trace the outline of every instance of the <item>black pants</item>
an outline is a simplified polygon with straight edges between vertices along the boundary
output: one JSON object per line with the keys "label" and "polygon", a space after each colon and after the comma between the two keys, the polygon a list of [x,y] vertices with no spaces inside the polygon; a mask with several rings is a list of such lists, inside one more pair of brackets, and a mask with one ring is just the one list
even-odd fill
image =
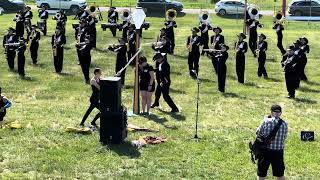
{"label": "black pants", "polygon": [[14,50],[8,50],[7,53],[6,58],[7,56],[7,62],[10,69],[13,70],[14,68],[14,60],[16,55],[16,51]]}
{"label": "black pants", "polygon": [[124,29],[122,29],[122,38],[127,39],[127,37],[128,29],[126,28]]}
{"label": "black pants", "polygon": [[285,167],[283,155],[283,150],[267,150],[265,154],[264,153],[264,157],[258,160],[258,164],[257,175],[260,177],[266,177],[270,165],[271,163],[273,174],[273,176],[280,177],[282,177],[284,174]]}
{"label": "black pants", "polygon": [[283,37],[282,33],[277,33],[277,46],[280,51],[282,55],[286,53],[285,49],[283,47],[282,43]]}
{"label": "black pants", "polygon": [[85,81],[89,81],[90,80],[89,75],[90,68],[91,62],[91,57],[90,50],[81,50],[80,53],[80,63],[81,67],[84,77]]}
{"label": "black pants", "polygon": [[115,37],[116,37],[117,28],[115,27],[110,27],[110,30],[114,38]]}
{"label": "black pants", "polygon": [[[100,106],[99,103],[90,103],[90,105],[85,114],[80,124],[83,125],[88,117],[90,115],[94,108],[95,108],[99,109],[99,112],[100,110]],[[99,119],[101,116],[101,112],[100,112],[94,117],[94,118],[92,122],[93,123],[95,123],[97,119]]]}
{"label": "black pants", "polygon": [[307,58],[301,58],[301,63],[299,64],[300,70],[300,80],[306,80],[304,81],[308,80],[308,79],[305,73],[305,69],[307,62]]}
{"label": "black pants", "polygon": [[286,85],[288,93],[288,95],[294,97],[295,95],[295,90],[298,88],[299,84],[299,76],[297,71],[291,71],[289,72],[285,72],[285,77]]}
{"label": "black pants", "polygon": [[258,60],[258,64],[259,64],[257,73],[259,78],[260,77],[263,75],[264,77],[268,77],[267,72],[265,66],[266,59],[266,55],[260,54]]}
{"label": "black pants", "polygon": [[40,28],[40,29],[44,36],[46,36],[47,32],[47,21],[45,20],[42,28]]}
{"label": "black pants", "polygon": [[237,54],[236,57],[236,71],[238,79],[239,84],[240,83],[244,83],[245,67],[245,55],[243,54]]}
{"label": "black pants", "polygon": [[169,53],[172,54],[174,53],[175,43],[175,39],[174,35],[168,35],[168,37],[170,41],[170,46]]}
{"label": "black pants", "polygon": [[256,32],[252,34],[254,35],[250,35],[249,40],[249,45],[250,49],[255,56],[256,54],[256,52],[255,52],[257,48],[257,37],[256,33]]}
{"label": "black pants", "polygon": [[200,53],[198,52],[189,52],[188,61],[190,75],[192,75],[192,70],[195,70],[198,75],[199,67],[199,63]]}
{"label": "black pants", "polygon": [[58,46],[57,52],[57,56],[54,56],[54,64],[55,70],[58,74],[59,73],[62,71],[63,67],[63,62],[64,50],[63,48],[59,48]]}
{"label": "black pants", "polygon": [[32,42],[30,46],[30,51],[31,57],[33,64],[37,64],[37,60],[38,54],[39,43],[37,42]]}
{"label": "black pants", "polygon": [[[203,37],[202,36],[203,44],[203,49],[209,49],[209,44],[208,46],[209,41],[209,37],[205,37],[207,36]],[[205,53],[205,51],[202,51],[201,55],[204,55]]]}
{"label": "black pants", "polygon": [[19,22],[17,23],[16,24],[16,34],[18,38],[21,37],[25,36],[24,35],[24,23],[23,22]]}
{"label": "black pants", "polygon": [[217,59],[218,58],[214,57],[216,55],[213,55],[213,57],[211,57],[211,61],[215,72],[217,75]]}
{"label": "black pants", "polygon": [[225,88],[226,74],[227,68],[225,64],[221,64],[223,65],[219,65],[217,69],[218,81],[218,88],[220,92],[225,92]]}
{"label": "black pants", "polygon": [[[128,48],[130,49],[127,54],[128,58],[128,61],[134,56],[136,52],[136,48],[131,46]],[[131,65],[135,65],[135,62],[137,61],[133,60],[130,64]]]}
{"label": "black pants", "polygon": [[25,59],[24,50],[23,52],[19,52],[18,55],[18,72],[20,76],[25,76]]}
{"label": "black pants", "polygon": [[96,28],[93,28],[91,33],[92,37],[91,36],[92,40],[92,47],[96,48],[96,44],[97,34]]}
{"label": "black pants", "polygon": [[6,114],[6,110],[3,111],[5,112],[0,112],[0,121],[3,121]]}
{"label": "black pants", "polygon": [[161,82],[157,82],[157,85],[155,93],[155,100],[154,104],[159,104],[159,100],[162,93],[164,99],[168,105],[169,105],[171,109],[175,110],[178,109],[174,102],[173,101],[169,94],[170,84],[168,85],[163,85],[161,88],[160,83]]}
{"label": "black pants", "polygon": [[[120,76],[121,78],[121,83],[124,87],[125,79],[126,70],[124,70],[124,72],[123,70]],[[116,64],[116,70],[115,68],[116,72],[116,73],[120,71],[126,64],[120,63],[118,64]]]}

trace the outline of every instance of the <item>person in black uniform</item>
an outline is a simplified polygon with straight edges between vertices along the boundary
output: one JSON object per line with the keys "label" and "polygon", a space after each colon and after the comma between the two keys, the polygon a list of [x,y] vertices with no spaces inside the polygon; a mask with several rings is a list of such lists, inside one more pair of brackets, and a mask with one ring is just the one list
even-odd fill
{"label": "person in black uniform", "polygon": [[195,27],[191,29],[192,33],[192,35],[188,37],[187,42],[187,47],[189,51],[188,59],[189,71],[190,76],[194,78],[196,77],[194,73],[193,72],[194,69],[198,75],[199,67],[200,49],[199,49],[202,44],[202,38],[196,34],[200,31],[199,30],[197,27]]}
{"label": "person in black uniform", "polygon": [[25,54],[24,54],[26,50],[26,46],[24,38],[20,38],[19,41],[20,44],[18,45],[17,50],[18,67],[18,72],[20,76],[20,77],[24,78],[25,76]]}
{"label": "person in black uniform", "polygon": [[[135,26],[136,25],[132,24],[129,26],[128,35],[128,48],[129,48],[127,53],[128,57],[128,61],[135,55],[136,51],[136,37]],[[135,64],[135,61],[132,61],[131,65]]]}
{"label": "person in black uniform", "polygon": [[130,24],[131,16],[129,10],[125,9],[122,16],[121,17],[123,21],[121,25],[120,31],[121,29],[122,31],[122,37],[123,39],[127,39],[128,30],[131,23]]}
{"label": "person in black uniform", "polygon": [[[96,108],[100,111],[100,79],[102,74],[102,72],[100,68],[95,68],[94,71],[94,76],[91,80],[90,83],[92,90],[92,94],[90,98],[90,105],[85,114],[80,124],[80,126],[84,126],[84,124],[86,120],[94,108]],[[91,125],[96,126],[96,120],[100,118],[101,114],[101,112],[100,112],[94,117],[94,118],[92,122],[91,121]]]}
{"label": "person in black uniform", "polygon": [[[200,20],[199,30],[201,31],[201,37],[203,44],[203,49],[209,49],[209,30],[212,30],[212,27],[208,19],[209,18],[207,14],[203,14]],[[205,51],[202,51],[201,55],[204,55],[205,53]]]}
{"label": "person in black uniform", "polygon": [[305,37],[301,37],[303,38],[300,38],[301,45],[300,48],[300,53],[301,55],[299,63],[300,71],[300,80],[307,81],[308,79],[305,73],[305,69],[307,62],[307,55],[305,54],[309,53],[310,49],[308,43],[308,39]]}
{"label": "person in black uniform", "polygon": [[39,17],[41,25],[42,26],[38,27],[42,32],[45,37],[47,33],[47,20],[49,17],[48,11],[47,11],[45,6],[42,6],[40,10],[39,11],[38,17]]}
{"label": "person in black uniform", "polygon": [[259,40],[257,49],[258,53],[258,64],[259,64],[257,73],[258,75],[258,77],[264,76],[264,78],[268,78],[268,75],[265,67],[266,57],[266,51],[268,48],[268,43],[265,41],[266,37],[264,34],[260,34],[259,36]]}
{"label": "person in black uniform", "polygon": [[245,43],[244,39],[246,38],[246,35],[244,33],[240,33],[238,36],[239,40],[237,41],[235,45],[236,57],[236,71],[238,79],[238,82],[243,84],[244,83],[245,67],[245,53],[247,52],[248,46],[246,41]]}
{"label": "person in black uniform", "polygon": [[62,69],[63,69],[63,65],[64,49],[64,44],[66,44],[66,38],[64,34],[62,32],[63,30],[59,27],[57,27],[53,36],[52,34],[52,39],[51,43],[53,50],[54,65],[56,73],[61,73]]}
{"label": "person in black uniform", "polygon": [[63,10],[60,10],[60,12],[59,10],[53,18],[53,20],[56,20],[56,27],[60,27],[58,28],[62,29],[62,34],[66,35],[65,34],[65,28],[67,20],[67,16],[65,14]]}
{"label": "person in black uniform", "polygon": [[4,36],[3,41],[3,47],[5,48],[5,52],[8,65],[10,70],[13,70],[14,68],[14,61],[16,54],[16,45],[13,44],[18,42],[18,38],[15,34],[14,35],[15,31],[11,26],[8,30],[7,34]]}
{"label": "person in black uniform", "polygon": [[[216,34],[212,36],[211,35],[210,41],[213,48],[213,49],[218,50],[220,50],[220,44],[224,44],[225,42],[224,37],[222,34],[221,36],[222,30],[220,27],[216,27],[212,29],[214,30],[212,31]],[[215,52],[213,52],[208,54],[212,61],[212,65],[213,65],[216,75],[217,73],[217,60],[215,56]]]}
{"label": "person in black uniform", "polygon": [[160,34],[157,38],[157,42],[153,43],[152,45],[152,49],[157,53],[169,53],[170,49],[170,40],[166,35],[166,30],[167,29],[163,28],[161,29],[160,30]]}
{"label": "person in black uniform", "polygon": [[221,44],[220,45],[220,49],[221,51],[216,55],[217,63],[217,67],[218,85],[218,90],[223,93],[225,92],[225,87],[226,75],[227,69],[226,62],[228,58],[228,52],[227,52],[229,48],[227,45]]}
{"label": "person in black uniform", "polygon": [[124,38],[120,38],[119,41],[119,45],[113,46],[115,47],[109,46],[109,48],[108,49],[117,53],[116,64],[115,70],[117,74],[117,76],[120,76],[121,78],[121,82],[122,86],[124,86],[125,80],[125,76],[126,70],[123,70],[120,74],[119,72],[127,63],[127,56],[126,58],[127,51],[126,40]]}
{"label": "person in black uniform", "polygon": [[24,19],[24,23],[27,34],[27,42],[29,42],[29,39],[31,31],[31,25],[32,25],[31,21],[33,17],[33,12],[32,14],[31,8],[30,6],[26,6],[25,12],[23,13]]}
{"label": "person in black uniform", "polygon": [[38,51],[39,45],[40,36],[40,32],[36,30],[37,26],[36,25],[32,25],[32,29],[30,37],[31,42],[30,45],[30,51],[32,62],[33,64],[37,64]]}
{"label": "person in black uniform", "polygon": [[89,28],[88,27],[87,22],[84,18],[82,21],[81,19],[80,25],[81,31],[80,29],[76,45],[79,61],[84,77],[86,85],[90,83],[89,74],[90,67],[91,63],[91,57],[92,41],[90,34]]}
{"label": "person in black uniform", "polygon": [[177,28],[177,25],[175,20],[173,19],[175,18],[171,18],[172,16],[170,18],[170,15],[165,23],[166,29],[166,34],[167,36],[170,41],[170,49],[169,54],[174,54],[175,42],[174,28]]}
{"label": "person in black uniform", "polygon": [[257,39],[258,35],[257,34],[257,29],[258,27],[262,28],[262,24],[260,24],[258,20],[252,19],[248,19],[247,21],[247,25],[249,29],[249,46],[255,58],[257,56],[256,52],[257,46]]}
{"label": "person in black uniform", "polygon": [[294,53],[294,46],[290,46],[288,50],[287,48],[287,52],[283,57],[283,58],[281,62],[284,69],[285,75],[286,85],[288,93],[288,98],[295,98],[295,90],[297,89],[299,82],[299,69],[297,68],[298,58]]}
{"label": "person in black uniform", "polygon": [[10,108],[12,104],[10,100],[6,97],[3,95],[2,94],[2,89],[0,86],[0,122],[3,121],[6,114],[6,109]]}
{"label": "person in black uniform", "polygon": [[24,35],[24,17],[22,12],[20,10],[16,15],[14,19],[12,20],[16,22],[16,34],[18,38],[21,37],[25,36]]}
{"label": "person in black uniform", "polygon": [[97,35],[96,24],[98,21],[98,19],[92,14],[87,17],[87,18],[89,30],[89,32],[91,39],[92,43],[91,43],[93,48],[96,48],[96,43]]}
{"label": "person in black uniform", "polygon": [[171,86],[170,71],[170,66],[161,53],[157,53],[153,58],[157,63],[158,61],[159,66],[156,71],[156,73],[157,85],[155,95],[155,100],[151,108],[158,107],[159,105],[159,101],[161,93],[162,93],[164,99],[170,107],[172,109],[171,112],[174,113],[179,112],[179,110],[175,104],[174,103],[169,94],[170,84]]}
{"label": "person in black uniform", "polygon": [[155,80],[153,67],[147,63],[147,61],[146,57],[142,56],[139,59],[139,66],[140,70],[139,75],[140,75],[140,79],[139,83],[142,102],[142,108],[143,114],[149,115],[149,111],[151,106],[152,96],[153,93],[155,89]]}
{"label": "person in black uniform", "polygon": [[86,11],[84,7],[80,7],[79,10],[79,11],[74,18],[75,19],[76,19],[80,20],[85,19],[90,15],[88,11]]}
{"label": "person in black uniform", "polygon": [[108,18],[107,16],[108,22],[109,23],[113,25],[110,27],[110,31],[112,32],[113,37],[116,37],[117,27],[117,23],[119,19],[119,16],[117,11],[115,11],[116,9],[115,7],[111,7],[108,12]]}
{"label": "person in black uniform", "polygon": [[283,26],[282,22],[275,22],[273,28],[274,29],[276,30],[277,36],[277,46],[283,56],[286,52],[285,49],[283,47],[282,42],[283,38],[283,34],[282,31],[284,30],[284,26]]}

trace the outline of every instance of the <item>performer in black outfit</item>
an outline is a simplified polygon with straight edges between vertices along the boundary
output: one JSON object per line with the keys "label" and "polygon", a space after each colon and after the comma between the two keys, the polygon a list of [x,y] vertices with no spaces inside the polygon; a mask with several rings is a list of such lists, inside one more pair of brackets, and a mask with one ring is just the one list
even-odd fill
{"label": "performer in black outfit", "polygon": [[75,19],[76,19],[80,20],[85,19],[90,15],[88,11],[86,11],[84,7],[80,7],[79,10],[79,11],[74,18]]}
{"label": "performer in black outfit", "polygon": [[64,49],[64,44],[66,44],[66,38],[64,34],[62,32],[63,30],[59,27],[57,27],[53,36],[52,34],[52,39],[51,43],[53,50],[54,65],[56,73],[61,73],[62,69],[63,69],[63,65]]}
{"label": "performer in black outfit", "polygon": [[140,91],[142,102],[142,108],[143,114],[149,115],[149,111],[151,106],[152,96],[153,93],[155,89],[155,80],[153,67],[147,63],[147,61],[146,57],[143,56],[139,58],[139,66],[140,70],[139,74],[140,79],[139,83]]}
{"label": "performer in black outfit", "polygon": [[307,81],[308,79],[306,75],[305,74],[305,67],[307,63],[307,55],[305,54],[309,53],[310,49],[308,43],[308,39],[305,37],[303,37],[301,38],[300,39],[301,44],[300,49],[300,53],[301,55],[300,60],[298,64],[300,68],[300,80]]}
{"label": "performer in black outfit", "polygon": [[89,30],[90,35],[92,43],[91,43],[93,48],[96,48],[96,43],[97,35],[96,24],[98,21],[98,19],[94,16],[95,15],[91,13],[87,18]]}
{"label": "performer in black outfit", "polygon": [[19,41],[20,44],[18,45],[17,50],[18,67],[18,72],[20,76],[20,77],[24,78],[25,76],[25,54],[24,54],[26,50],[26,46],[24,38],[20,38]]}
{"label": "performer in black outfit", "polygon": [[221,51],[217,53],[216,57],[217,61],[217,67],[218,85],[218,89],[219,91],[224,93],[225,91],[225,87],[226,75],[227,69],[226,62],[228,58],[228,52],[227,52],[229,48],[227,45],[221,44],[220,45],[220,49]]}
{"label": "performer in black outfit", "polygon": [[18,38],[21,37],[25,36],[24,35],[24,17],[22,12],[20,10],[16,15],[14,19],[12,20],[16,22],[16,34]]}
{"label": "performer in black outfit", "polygon": [[194,73],[193,72],[194,69],[198,75],[199,69],[199,63],[200,53],[200,49],[199,49],[202,44],[202,38],[196,34],[200,31],[199,30],[197,27],[195,27],[191,29],[192,33],[192,36],[189,36],[187,40],[187,47],[189,51],[188,59],[189,71],[190,76],[194,78],[196,77]]}
{"label": "performer in black outfit", "polygon": [[40,36],[40,32],[36,30],[37,26],[36,25],[32,25],[32,29],[30,37],[31,42],[30,47],[30,51],[32,62],[33,64],[37,64],[38,51],[39,45]]}
{"label": "performer in black outfit", "polygon": [[239,40],[237,41],[235,45],[236,57],[236,71],[238,79],[238,82],[243,84],[244,83],[245,67],[245,53],[247,52],[248,46],[246,41],[245,43],[244,39],[246,38],[246,35],[244,33],[240,33],[238,36]]}
{"label": "performer in black outfit", "polygon": [[[224,44],[225,42],[224,37],[222,34],[221,36],[222,30],[220,27],[216,27],[212,29],[214,30],[212,31],[216,34],[212,36],[211,35],[210,41],[213,48],[213,49],[218,50],[220,50],[220,44]],[[209,55],[212,61],[212,64],[214,68],[216,75],[217,73],[217,60],[215,56],[215,52],[207,54]]]}
{"label": "performer in black outfit", "polygon": [[[166,30],[167,29],[163,28],[160,30],[160,34],[157,38],[157,42],[153,43],[152,45],[152,49],[157,53],[169,53],[170,49],[170,42],[169,38],[167,38],[166,34]],[[166,60],[166,57],[165,58]]]}
{"label": "performer in black outfit", "polygon": [[252,19],[248,19],[247,21],[247,25],[249,29],[249,46],[255,58],[257,56],[256,52],[257,46],[257,39],[258,35],[257,34],[257,29],[258,27],[262,28],[262,24],[260,24],[258,20]]}
{"label": "performer in black outfit", "polygon": [[[135,26],[136,25],[132,24],[129,26],[128,35],[128,48],[129,48],[127,53],[128,57],[128,61],[135,55],[136,51],[136,37]],[[132,61],[132,64],[135,64],[135,61]]]}
{"label": "performer in black outfit", "polygon": [[[86,120],[94,108],[96,108],[100,111],[100,79],[102,72],[100,68],[95,68],[94,73],[94,77],[91,79],[90,83],[92,90],[92,94],[90,98],[90,105],[85,114],[80,124],[80,126],[84,126],[84,124]],[[96,120],[100,118],[101,114],[101,112],[100,112],[94,117],[94,118],[92,122],[91,121],[91,125],[96,126]]]}
{"label": "performer in black outfit", "polygon": [[6,109],[10,108],[12,104],[10,100],[6,97],[3,95],[2,94],[2,89],[0,86],[0,122],[3,121],[6,114]]}
{"label": "performer in black outfit", "polygon": [[[117,53],[116,64],[115,70],[117,74],[127,63],[127,56],[126,58],[127,51],[126,40],[124,38],[120,38],[119,41],[119,45],[113,46],[115,47],[109,46],[109,48],[108,49]],[[121,73],[116,75],[121,77],[121,82],[122,86],[124,86],[125,80],[125,76],[126,70],[125,70]]]}
{"label": "performer in black outfit", "polygon": [[283,58],[281,62],[285,72],[285,77],[288,94],[288,98],[295,98],[295,91],[298,87],[299,81],[299,70],[297,67],[298,59],[296,55],[294,53],[294,46],[290,46]]}
{"label": "performer in black outfit", "polygon": [[123,21],[121,25],[120,31],[121,29],[122,31],[122,37],[123,39],[127,39],[128,31],[129,27],[131,23],[130,24],[131,16],[129,10],[125,9],[122,16],[121,17]]}
{"label": "performer in black outfit", "polygon": [[109,23],[113,25],[110,27],[110,31],[112,32],[113,37],[116,37],[117,28],[117,24],[119,17],[118,12],[114,10],[116,9],[115,7],[111,7],[108,12],[108,18],[107,16],[108,22]]}
{"label": "performer in black outfit", "polygon": [[285,49],[283,47],[282,42],[283,38],[283,34],[282,32],[284,29],[284,27],[281,21],[277,22],[275,22],[273,29],[275,29],[277,34],[277,46],[283,56],[286,52]]}
{"label": "performer in black outfit", "polygon": [[59,10],[53,18],[53,20],[56,20],[56,27],[58,27],[62,29],[62,34],[65,34],[65,30],[67,30],[65,28],[67,20],[67,16],[65,14],[63,10],[60,10],[60,12]]}
{"label": "performer in black outfit", "polygon": [[10,70],[13,70],[14,68],[14,61],[16,54],[16,46],[18,46],[14,44],[18,42],[18,38],[15,34],[14,35],[15,31],[11,26],[8,30],[7,34],[4,36],[3,41],[3,47],[5,48],[5,52],[8,65]]}
{"label": "performer in black outfit", "polygon": [[42,6],[40,10],[39,9],[39,13],[38,16],[40,20],[38,24],[39,27],[38,27],[42,32],[45,37],[47,33],[47,20],[49,16],[45,6]]}
{"label": "performer in black outfit", "polygon": [[179,110],[169,95],[169,91],[171,83],[170,74],[170,66],[166,60],[165,60],[163,55],[161,53],[157,53],[154,57],[153,59],[155,60],[159,63],[159,67],[157,68],[156,73],[157,85],[155,95],[155,100],[151,108],[158,107],[159,105],[159,100],[162,92],[162,94],[164,99],[171,108],[172,109],[171,112],[174,113],[179,112]]}
{"label": "performer in black outfit", "polygon": [[[201,37],[203,44],[203,49],[209,49],[209,30],[212,30],[212,27],[209,20],[208,14],[203,14],[200,20],[199,30],[201,31]],[[205,51],[202,51],[201,55],[204,55],[205,53]]]}
{"label": "performer in black outfit", "polygon": [[26,6],[25,12],[23,13],[24,19],[24,23],[27,34],[27,42],[29,42],[29,39],[31,31],[31,27],[32,23],[31,21],[33,17],[33,12],[32,14],[31,8],[30,6]]}
{"label": "performer in black outfit", "polygon": [[258,55],[258,64],[259,64],[257,73],[258,75],[258,77],[264,76],[264,78],[268,78],[267,72],[265,67],[266,57],[266,51],[268,48],[268,43],[265,41],[266,37],[264,34],[260,34],[259,36],[258,49],[257,47]]}
{"label": "performer in black outfit", "polygon": [[[168,38],[170,41],[170,49],[169,54],[174,54],[175,42],[174,28],[177,28],[177,26],[174,16],[176,15],[170,15],[171,12],[168,12],[169,16],[167,17],[167,21],[165,22],[166,30],[166,34]],[[174,13],[173,11],[172,13]]]}

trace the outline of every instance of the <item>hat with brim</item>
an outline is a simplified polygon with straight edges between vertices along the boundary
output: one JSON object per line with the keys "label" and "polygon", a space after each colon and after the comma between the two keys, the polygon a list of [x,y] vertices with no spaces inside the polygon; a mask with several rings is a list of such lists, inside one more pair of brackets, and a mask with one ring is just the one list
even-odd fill
{"label": "hat with brim", "polygon": [[301,39],[300,37],[300,41],[303,39],[306,43],[307,45],[308,43],[308,39],[306,37],[302,37]]}
{"label": "hat with brim", "polygon": [[9,27],[8,30],[9,31],[15,32],[15,29],[11,27]]}
{"label": "hat with brim", "polygon": [[201,31],[196,27],[194,27],[190,30],[193,32],[199,33],[197,32]]}
{"label": "hat with brim", "polygon": [[294,51],[295,49],[296,48],[292,45],[290,45],[287,50],[291,50]]}
{"label": "hat with brim", "polygon": [[213,28],[213,31],[219,30],[219,33],[222,33],[222,29],[220,27],[217,27]]}
{"label": "hat with brim", "polygon": [[220,46],[219,44],[220,48],[225,48],[227,52],[228,49],[229,51],[229,46],[228,46],[225,44],[220,44]]}
{"label": "hat with brim", "polygon": [[264,39],[266,39],[266,35],[265,35],[262,33],[258,36],[261,37]]}
{"label": "hat with brim", "polygon": [[240,33],[236,36],[241,37],[244,39],[246,39],[246,35],[244,33]]}
{"label": "hat with brim", "polygon": [[119,37],[118,42],[121,43],[125,44],[127,41],[125,38],[120,38]]}

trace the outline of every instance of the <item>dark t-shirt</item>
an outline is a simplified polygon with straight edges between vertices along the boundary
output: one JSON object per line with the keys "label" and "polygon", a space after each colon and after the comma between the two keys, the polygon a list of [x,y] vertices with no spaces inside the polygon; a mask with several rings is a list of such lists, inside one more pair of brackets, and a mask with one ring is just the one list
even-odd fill
{"label": "dark t-shirt", "polygon": [[[154,70],[152,66],[148,64],[141,69],[140,70],[140,89],[145,90],[147,90],[150,82],[151,77],[150,74],[151,70],[153,72]],[[154,81],[153,84],[151,85],[154,85]]]}

